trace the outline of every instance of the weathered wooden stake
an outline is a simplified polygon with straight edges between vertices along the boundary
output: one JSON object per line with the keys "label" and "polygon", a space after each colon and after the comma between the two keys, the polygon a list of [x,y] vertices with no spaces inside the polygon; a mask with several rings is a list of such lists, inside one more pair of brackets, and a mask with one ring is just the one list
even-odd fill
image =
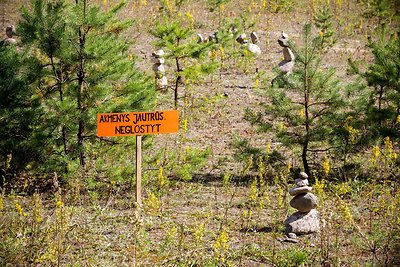
{"label": "weathered wooden stake", "polygon": [[142,168],[142,155],[141,150],[142,144],[142,137],[141,135],[137,135],[136,138],[136,201],[139,206],[141,206],[142,203],[141,198],[141,186]]}

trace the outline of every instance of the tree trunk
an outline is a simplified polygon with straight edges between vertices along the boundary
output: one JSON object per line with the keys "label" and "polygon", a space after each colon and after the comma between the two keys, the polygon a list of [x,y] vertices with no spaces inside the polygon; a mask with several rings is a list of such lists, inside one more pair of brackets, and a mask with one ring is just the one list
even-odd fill
{"label": "tree trunk", "polygon": [[[181,81],[182,77],[179,73],[182,71],[180,67],[179,60],[179,58],[177,57],[175,58],[176,66],[178,74],[175,85],[174,96],[174,108],[177,109],[178,103],[178,90],[179,84]],[[179,39],[178,41],[178,46],[179,44]]]}
{"label": "tree trunk", "polygon": [[311,57],[308,52],[308,39],[307,37],[305,46],[306,48],[305,52],[304,73],[304,101],[305,123],[305,136],[302,149],[302,159],[304,171],[310,178],[312,176],[311,175],[307,157],[308,148],[310,140],[310,116],[309,111],[310,93],[310,89],[308,73],[308,67],[310,60],[311,62]]}
{"label": "tree trunk", "polygon": [[[79,153],[80,160],[80,164],[84,167],[86,163],[86,157],[84,145],[84,137],[85,123],[83,119],[84,110],[83,97],[83,92],[85,80],[85,62],[84,53],[86,37],[86,32],[84,32],[81,25],[79,29],[79,67],[77,75],[78,79],[77,96],[77,108],[80,114],[79,119],[79,126],[77,136],[78,141],[77,141]],[[84,1],[84,6],[83,15],[86,16],[86,1]]]}
{"label": "tree trunk", "polygon": [[304,171],[310,178],[311,176],[310,170],[307,158],[308,144],[309,144],[308,137],[306,137],[306,139],[304,143],[303,142],[302,153],[302,159]]}

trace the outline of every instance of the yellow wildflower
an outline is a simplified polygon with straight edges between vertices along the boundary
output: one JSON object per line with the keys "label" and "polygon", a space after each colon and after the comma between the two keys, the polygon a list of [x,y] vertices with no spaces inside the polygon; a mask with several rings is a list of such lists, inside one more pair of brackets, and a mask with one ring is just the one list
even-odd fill
{"label": "yellow wildflower", "polygon": [[320,197],[321,197],[324,191],[323,191],[325,186],[325,182],[324,180],[320,180],[316,178],[314,187],[315,189],[316,195]]}
{"label": "yellow wildflower", "polygon": [[218,258],[221,256],[221,252],[224,253],[226,253],[227,252],[229,248],[228,239],[228,235],[225,229],[222,229],[218,237],[213,245],[214,250]]}
{"label": "yellow wildflower", "polygon": [[305,114],[303,109],[301,109],[300,108],[299,113],[300,118],[304,118],[304,116]]}
{"label": "yellow wildflower", "polygon": [[393,143],[390,139],[389,137],[385,137],[384,139],[384,143],[387,153],[388,157],[393,160],[397,159],[397,153],[394,152],[393,147]]}
{"label": "yellow wildflower", "polygon": [[266,146],[266,151],[267,155],[270,154],[271,150],[271,144],[269,141]]}
{"label": "yellow wildflower", "polygon": [[194,18],[191,12],[189,11],[187,11],[185,15],[186,15],[186,17],[192,26],[194,23]]}
{"label": "yellow wildflower", "polygon": [[379,146],[373,146],[372,150],[374,158],[376,159],[378,158],[380,154],[380,150]]}
{"label": "yellow wildflower", "polygon": [[221,45],[219,48],[219,51],[221,59],[223,59],[225,55],[225,52],[223,47]]}
{"label": "yellow wildflower", "polygon": [[346,223],[352,223],[354,222],[352,214],[351,214],[349,206],[345,202],[341,200],[338,207],[340,214],[343,218]]}
{"label": "yellow wildflower", "polygon": [[400,115],[397,115],[396,120],[396,124],[399,124],[400,122]]}
{"label": "yellow wildflower", "polygon": [[262,9],[266,9],[267,5],[267,0],[264,0],[262,4]]}
{"label": "yellow wildflower", "polygon": [[278,208],[283,208],[284,206],[284,196],[282,188],[279,185],[276,192],[277,204]]}
{"label": "yellow wildflower", "polygon": [[249,200],[250,204],[250,205],[254,205],[256,202],[258,196],[257,179],[258,178],[254,178],[250,186]]}
{"label": "yellow wildflower", "polygon": [[152,192],[150,192],[148,196],[147,204],[149,208],[153,209],[154,210],[158,210],[160,207],[161,203],[157,196]]}
{"label": "yellow wildflower", "polygon": [[15,209],[20,216],[22,216],[26,217],[27,215],[27,214],[24,210],[22,206],[20,205],[16,199],[14,199],[14,201]]}
{"label": "yellow wildflower", "polygon": [[326,157],[323,162],[323,168],[325,175],[328,175],[330,171],[330,162],[329,158]]}
{"label": "yellow wildflower", "polygon": [[163,168],[161,165],[158,172],[158,183],[161,189],[162,188],[165,186],[168,185],[168,181],[166,176],[164,175]]}
{"label": "yellow wildflower", "polygon": [[33,196],[33,213],[34,219],[36,223],[40,223],[43,221],[42,212],[42,203],[39,194],[35,193]]}

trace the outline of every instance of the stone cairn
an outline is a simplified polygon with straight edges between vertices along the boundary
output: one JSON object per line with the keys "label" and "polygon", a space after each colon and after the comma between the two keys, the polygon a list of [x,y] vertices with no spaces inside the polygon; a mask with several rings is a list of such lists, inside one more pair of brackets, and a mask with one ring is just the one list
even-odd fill
{"label": "stone cairn", "polygon": [[287,34],[282,31],[281,36],[278,40],[279,45],[284,48],[283,49],[282,53],[283,51],[284,60],[279,63],[279,69],[285,74],[290,74],[292,71],[294,66],[295,58],[294,54],[293,53],[289,47],[289,39]]}
{"label": "stone cairn", "polygon": [[15,26],[11,25],[9,26],[7,26],[6,30],[6,34],[7,38],[5,39],[4,40],[4,44],[7,45],[15,45],[17,43],[16,39],[13,38],[13,34],[14,35],[16,31],[15,30]]}
{"label": "stone cairn", "polygon": [[295,181],[296,185],[297,186],[289,190],[289,194],[294,197],[290,202],[290,206],[298,210],[298,211],[293,214],[286,219],[285,223],[288,240],[286,241],[292,241],[296,239],[296,235],[315,233],[320,231],[320,227],[319,214],[315,208],[317,204],[317,197],[311,193],[312,189],[309,185],[308,179],[308,175],[304,172],[300,172],[299,176]]}
{"label": "stone cairn", "polygon": [[250,36],[251,42],[250,44],[246,34],[244,33],[240,34],[236,39],[236,41],[242,45],[251,53],[256,56],[262,55],[261,54],[261,50],[257,43],[259,43],[259,39],[256,33],[257,32],[251,32]]}
{"label": "stone cairn", "polygon": [[167,77],[165,75],[165,68],[164,66],[165,60],[163,57],[165,53],[164,51],[160,49],[152,53],[152,58],[151,60],[153,64],[154,62],[153,69],[153,70],[155,74],[155,78],[157,89],[164,89],[167,87],[168,83]]}

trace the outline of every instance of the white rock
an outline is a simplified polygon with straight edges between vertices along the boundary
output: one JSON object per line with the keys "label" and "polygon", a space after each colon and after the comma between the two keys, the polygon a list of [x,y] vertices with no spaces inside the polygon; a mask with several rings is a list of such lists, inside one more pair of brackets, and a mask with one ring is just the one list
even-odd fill
{"label": "white rock", "polygon": [[160,49],[152,53],[152,56],[158,58],[156,57],[161,57],[166,54],[165,53],[162,49]]}
{"label": "white rock", "polygon": [[205,41],[203,36],[199,33],[197,34],[198,40],[199,45],[200,43],[204,43],[204,41]]}
{"label": "white rock", "polygon": [[247,47],[248,51],[249,51],[253,54],[258,56],[259,55],[261,54],[261,50],[259,46],[255,44],[250,43],[246,45],[248,46]]}
{"label": "white rock", "polygon": [[294,239],[298,238],[297,237],[297,235],[296,234],[291,232],[292,233],[288,233],[287,236],[288,237]]}
{"label": "white rock", "polygon": [[301,179],[308,179],[308,175],[304,172],[300,172],[300,174],[299,174]]}
{"label": "white rock", "polygon": [[15,45],[17,43],[16,39],[12,38],[6,38],[4,41],[4,45]]}

